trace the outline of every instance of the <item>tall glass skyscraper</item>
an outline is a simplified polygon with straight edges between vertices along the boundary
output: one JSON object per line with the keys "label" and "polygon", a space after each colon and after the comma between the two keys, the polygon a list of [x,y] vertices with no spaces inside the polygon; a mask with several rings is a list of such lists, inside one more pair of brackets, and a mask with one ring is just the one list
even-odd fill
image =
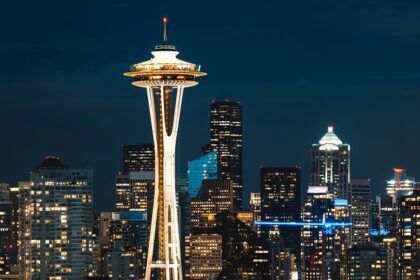
{"label": "tall glass skyscraper", "polygon": [[231,100],[224,101],[214,101],[211,106],[211,123],[210,127],[211,131],[211,148],[218,151],[218,167],[219,179],[228,180],[232,180],[234,187],[234,210],[238,211],[242,210],[243,199],[242,166],[242,149],[243,145],[242,122],[242,106],[239,102]]}
{"label": "tall glass skyscraper", "polygon": [[92,169],[71,169],[64,165],[58,157],[46,157],[44,161],[38,166],[36,171],[32,172],[30,178],[29,192],[22,191],[22,195],[26,198],[22,200],[21,209],[28,214],[22,221],[20,231],[23,232],[21,244],[26,244],[29,235],[30,241],[30,246],[26,247],[27,252],[22,252],[20,262],[26,264],[25,271],[21,271],[22,279],[83,279],[93,273],[93,232],[92,177]]}
{"label": "tall glass skyscraper", "polygon": [[317,186],[323,185],[328,186],[329,193],[334,194],[336,197],[341,198],[348,199],[348,191],[350,180],[350,144],[345,144],[337,137],[333,131],[333,127],[329,125],[328,131],[317,144],[313,144],[312,151],[312,164],[310,185]]}
{"label": "tall glass skyscraper", "polygon": [[217,151],[212,151],[194,160],[188,162],[188,175],[189,193],[191,198],[196,198],[199,194],[203,184],[203,180],[212,179],[218,179],[218,168],[217,159],[218,155]]}

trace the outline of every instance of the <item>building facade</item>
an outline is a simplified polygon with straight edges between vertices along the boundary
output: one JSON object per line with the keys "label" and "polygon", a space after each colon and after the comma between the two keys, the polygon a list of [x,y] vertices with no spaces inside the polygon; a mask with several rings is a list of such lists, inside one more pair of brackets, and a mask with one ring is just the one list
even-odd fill
{"label": "building facade", "polygon": [[216,150],[218,153],[218,167],[219,179],[232,180],[234,187],[234,211],[242,210],[243,199],[242,166],[242,152],[243,144],[242,121],[242,105],[236,101],[228,100],[226,101],[214,101],[211,106],[211,121],[210,125],[211,137],[210,142],[212,150]]}
{"label": "building facade", "polygon": [[132,280],[144,278],[146,266],[147,246],[147,213],[136,211],[125,211],[121,212],[113,212],[109,226],[109,232],[111,244],[111,248],[105,253],[105,274],[111,279],[130,279]]}
{"label": "building facade", "polygon": [[191,198],[197,198],[201,190],[203,180],[210,179],[218,179],[218,172],[217,151],[214,151],[207,153],[196,159],[188,162],[188,175],[189,193]]}
{"label": "building facade", "polygon": [[347,200],[341,199],[334,199],[334,195],[328,192],[328,186],[309,186],[307,194],[307,201],[304,206],[303,217],[304,224],[302,230],[302,267],[303,279],[315,279],[319,280],[342,279],[346,279],[346,265],[347,252],[350,241],[349,209]]}
{"label": "building facade", "polygon": [[138,172],[141,171],[155,171],[155,165],[154,144],[145,143],[147,144],[129,145],[122,145],[123,153],[123,173],[127,174],[132,171]]}
{"label": "building facade", "polygon": [[22,202],[21,239],[20,243],[21,249],[20,262],[25,266],[21,272],[24,279],[79,279],[93,274],[93,234],[92,173],[91,169],[71,169],[66,166],[56,157],[46,157],[44,160],[30,176],[30,185],[22,184]]}
{"label": "building facade", "polygon": [[333,194],[338,198],[348,199],[348,189],[350,181],[350,144],[345,144],[337,137],[333,131],[333,127],[329,125],[328,131],[317,144],[312,144],[312,156],[310,185],[317,186],[323,185],[328,186],[329,192]]}
{"label": "building facade", "polygon": [[352,231],[352,239],[351,244],[354,245],[368,244],[370,240],[369,239],[370,218],[371,192],[371,184],[370,180],[352,180],[351,182],[350,195]]}
{"label": "building facade", "polygon": [[365,244],[366,245],[356,245],[349,249],[348,256],[348,278],[346,279],[353,280],[367,279],[388,280],[392,280],[388,276],[388,268],[387,270],[389,253],[387,249],[382,248],[378,246]]}
{"label": "building facade", "polygon": [[234,199],[233,194],[234,188],[232,180],[222,180],[219,179],[215,180],[204,180],[200,197],[191,199],[191,227],[196,228],[200,227],[203,222],[207,221],[203,219],[203,215],[210,214],[215,214],[228,212],[232,211]]}
{"label": "building facade", "polygon": [[[300,204],[301,194],[301,167],[263,167],[261,170],[261,186],[260,190],[261,198],[261,220],[272,222],[297,222],[301,220],[300,213],[301,208]],[[282,248],[288,248],[300,261],[300,228],[296,227],[284,227],[276,225],[270,227],[266,226],[261,229],[264,237],[274,242],[279,242],[283,244]]]}
{"label": "building facade", "polygon": [[420,188],[415,188],[408,196],[400,196],[397,201],[398,205],[397,230],[397,240],[398,244],[397,248],[398,258],[398,273],[397,275],[398,279],[420,279]]}
{"label": "building facade", "polygon": [[222,270],[223,261],[222,254],[222,236],[218,234],[197,234],[191,236],[190,241],[190,270],[189,279],[216,279],[219,274]]}

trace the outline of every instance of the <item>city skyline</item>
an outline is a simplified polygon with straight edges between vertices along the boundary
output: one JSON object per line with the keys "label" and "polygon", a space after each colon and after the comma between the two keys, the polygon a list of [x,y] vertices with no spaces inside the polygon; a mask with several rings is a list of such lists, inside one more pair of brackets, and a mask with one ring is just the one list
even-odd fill
{"label": "city skyline", "polygon": [[[0,86],[17,94],[8,95],[0,111],[6,115],[3,130],[10,125],[16,130],[0,138],[4,142],[4,179],[0,176],[0,279],[164,280],[233,279],[266,280],[338,280],[385,279],[412,280],[420,278],[420,183],[415,180],[420,170],[417,154],[417,106],[420,101],[420,82],[415,79],[418,53],[410,53],[404,48],[416,46],[418,36],[406,29],[391,33],[401,27],[389,13],[399,6],[400,22],[409,23],[413,4],[388,2],[346,3],[325,2],[277,3],[279,10],[262,15],[259,6],[252,9],[245,1],[237,6],[228,4],[222,9],[210,7],[199,14],[206,18],[216,11],[220,20],[192,24],[195,14],[185,21],[181,3],[164,2],[161,8],[149,3],[141,7],[154,11],[143,16],[123,11],[127,4],[107,1],[72,10],[76,1],[66,5],[49,3],[34,22],[20,33],[18,23],[5,36],[7,67],[15,56],[21,76],[15,76],[14,68],[0,76]],[[38,35],[58,40],[37,45],[36,29],[55,17],[57,21]],[[164,30],[148,56],[142,41],[153,38],[149,30]],[[164,15],[159,29],[147,21],[158,11],[176,15],[174,22]],[[136,91],[122,84],[115,74],[126,59],[130,60],[119,76],[126,76],[134,87],[144,88]],[[379,30],[368,28],[379,15],[395,21]],[[248,12],[254,18],[247,18],[232,31],[229,21]],[[286,31],[277,19],[288,9],[292,12],[283,14],[292,23]],[[134,42],[128,31],[141,22],[145,25],[135,29],[141,42]],[[114,21],[128,27],[123,31],[114,33]],[[89,44],[99,39],[113,39],[111,44]],[[97,24],[105,11],[114,16]],[[223,16],[231,9],[238,11],[231,19]],[[289,40],[273,36],[272,31],[287,35]],[[351,34],[342,23],[350,20]],[[16,55],[28,47],[33,48],[22,56]],[[202,87],[195,87],[207,73]],[[384,52],[398,46],[400,52]],[[118,160],[112,153],[119,146]],[[26,63],[18,63],[31,57],[35,60]],[[69,21],[68,14],[80,17]],[[52,57],[63,59],[50,64]],[[309,39],[302,49],[297,45]],[[30,163],[36,155],[39,164]],[[95,25],[98,32],[88,33]],[[236,40],[246,35],[241,43]]]}
{"label": "city skyline", "polygon": [[[371,1],[356,6],[328,1],[321,4],[302,3],[272,4],[272,11],[257,7],[261,15],[255,15],[253,8],[245,3],[237,13],[232,3],[224,7],[217,21],[213,20],[214,8],[185,17],[184,5],[166,3],[146,16],[137,18],[132,10],[137,4],[83,3],[85,14],[78,9],[80,2],[66,5],[46,3],[27,6],[32,13],[22,10],[14,3],[7,3],[1,21],[4,26],[14,26],[4,32],[2,52],[5,56],[0,89],[3,97],[1,126],[9,135],[0,140],[1,153],[5,160],[0,163],[0,181],[13,184],[26,179],[29,171],[47,154],[57,154],[72,166],[93,167],[96,210],[105,210],[113,194],[115,175],[120,170],[121,144],[151,143],[147,108],[139,105],[147,102],[146,97],[129,88],[120,73],[133,61],[147,58],[147,52],[159,38],[160,18],[166,14],[174,27],[168,32],[183,53],[188,53],[192,61],[200,61],[210,74],[200,89],[192,89],[188,96],[182,118],[195,118],[187,125],[181,125],[178,155],[185,172],[187,161],[200,156],[200,147],[208,142],[209,107],[212,100],[234,99],[241,102],[244,112],[244,202],[248,201],[247,193],[258,190],[258,171],[260,166],[302,166],[302,174],[307,174],[310,163],[310,146],[322,136],[327,125],[334,124],[337,135],[352,146],[352,172],[355,178],[371,178],[373,193],[383,192],[394,167],[402,166],[415,178],[419,177],[420,164],[416,160],[418,153],[412,149],[420,138],[415,128],[420,117],[415,107],[420,99],[418,39],[416,35],[417,23],[413,18],[420,8],[418,4],[405,2],[396,3]],[[244,69],[269,69],[267,76],[256,74],[255,79],[246,78]],[[275,53],[267,52],[273,44],[280,50]],[[302,175],[302,189],[310,179]],[[188,139],[193,132],[199,135],[194,141]],[[62,22],[63,28],[49,23],[53,21]],[[191,40],[186,34],[202,33]],[[389,17],[400,24],[389,26]],[[18,20],[11,17],[19,11],[22,15]],[[219,66],[227,61],[232,67]],[[198,23],[191,26],[190,21]]]}

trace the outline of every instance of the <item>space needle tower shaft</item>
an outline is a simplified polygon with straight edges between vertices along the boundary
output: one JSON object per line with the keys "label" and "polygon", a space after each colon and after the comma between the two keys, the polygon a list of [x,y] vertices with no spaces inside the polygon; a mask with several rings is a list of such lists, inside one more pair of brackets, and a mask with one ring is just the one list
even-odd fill
{"label": "space needle tower shaft", "polygon": [[155,149],[155,181],[152,216],[149,236],[145,279],[148,280],[155,276],[163,280],[182,280],[182,268],[177,200],[176,195],[175,166],[175,152],[184,88],[197,85],[196,78],[207,74],[200,71],[200,66],[176,58],[179,53],[173,45],[168,44],[166,29],[167,18],[163,19],[164,28],[163,43],[157,46],[152,52],[153,58],[147,61],[132,65],[129,72],[124,73],[124,75],[133,78],[133,86],[146,88]]}

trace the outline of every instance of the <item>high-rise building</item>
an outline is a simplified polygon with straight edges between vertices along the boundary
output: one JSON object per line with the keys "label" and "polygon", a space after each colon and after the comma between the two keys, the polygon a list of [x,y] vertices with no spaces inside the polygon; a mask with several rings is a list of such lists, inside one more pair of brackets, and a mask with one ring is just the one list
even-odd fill
{"label": "high-rise building", "polygon": [[216,279],[219,274],[222,270],[223,261],[222,254],[222,236],[218,234],[197,234],[191,236],[190,241],[190,268],[189,279]]}
{"label": "high-rise building", "polygon": [[371,184],[370,180],[352,180],[350,185],[351,211],[352,233],[352,245],[356,245],[365,244],[369,243],[369,224],[370,216],[371,194]]}
{"label": "high-rise building", "polygon": [[198,84],[195,78],[207,75],[200,70],[201,66],[181,60],[176,57],[179,53],[173,45],[168,44],[166,32],[166,18],[164,18],[164,34],[163,43],[155,47],[150,60],[132,65],[129,72],[123,74],[134,79],[132,83],[135,86],[146,88],[147,92],[152,128],[155,151],[155,160],[157,169],[155,171],[155,191],[151,224],[147,262],[146,279],[152,278],[152,268],[163,278],[182,279],[182,266],[178,217],[178,208],[176,195],[175,166],[175,150],[181,111],[184,89]]}
{"label": "high-rise building", "polygon": [[191,199],[191,227],[194,228],[200,227],[202,220],[202,216],[208,214],[214,214],[227,212],[232,211],[233,203],[233,184],[231,180],[222,180],[218,179],[216,180],[204,180],[200,197]]}
{"label": "high-rise building", "polygon": [[12,209],[12,226],[11,255],[13,267],[13,270],[18,270],[18,255],[19,225],[19,211],[20,213],[19,204],[19,187],[14,186],[9,188],[9,193]]}
{"label": "high-rise building", "polygon": [[153,200],[154,192],[154,172],[148,171],[143,172],[130,172],[130,185],[131,189],[130,194],[131,194],[130,201],[131,199],[130,206],[130,211],[139,211],[144,213],[148,213],[148,217],[150,221],[153,204],[152,202]]}
{"label": "high-rise building", "polygon": [[115,249],[111,249],[106,253],[105,258],[105,269],[107,276],[97,279],[116,280],[125,279],[129,280],[133,280],[142,279],[142,270],[141,266],[144,261],[139,253],[131,251],[126,251],[120,247]]}
{"label": "high-rise building", "polygon": [[131,206],[131,189],[130,178],[130,174],[124,174],[120,171],[116,176],[116,187],[115,191],[116,191],[115,195],[116,203],[116,211],[129,211],[129,210]]}
{"label": "high-rise building", "polygon": [[218,279],[269,279],[269,266],[270,256],[268,243],[260,237],[257,234],[247,223],[252,221],[252,213],[244,215],[241,212],[237,213],[221,213],[216,216],[216,225],[215,232],[222,236],[222,241],[223,271],[219,274]]}
{"label": "high-rise building", "polygon": [[5,201],[9,200],[9,191],[10,185],[6,183],[0,183],[0,201]]}
{"label": "high-rise building", "polygon": [[251,212],[253,213],[254,217],[254,222],[259,221],[261,221],[261,193],[257,192],[251,192],[250,195],[250,204]]}
{"label": "high-rise building", "polygon": [[298,272],[296,260],[296,256],[288,249],[278,243],[270,243],[270,280],[281,280],[286,279],[288,280],[297,279],[298,276]]}
{"label": "high-rise building", "polygon": [[97,238],[98,250],[97,254],[96,275],[103,276],[107,275],[105,262],[106,260],[106,254],[111,247],[111,235],[110,231],[112,218],[113,216],[113,212],[101,212],[99,216],[99,232]]}
{"label": "high-rise building", "polygon": [[117,174],[116,179],[116,207],[117,211],[139,211],[147,213],[150,212],[150,218],[151,216],[152,203],[154,188],[154,171],[132,171],[126,174],[121,173]]}
{"label": "high-rise building", "polygon": [[[300,189],[301,175],[301,167],[263,167],[261,170],[261,186],[260,190],[261,196],[261,220],[273,222],[296,222],[300,221],[300,205],[301,193]],[[286,247],[290,249],[295,256],[300,256],[300,228],[283,227],[276,225],[270,227],[265,227],[261,230],[266,238],[279,241],[284,243]]]}
{"label": "high-rise building", "polygon": [[329,125],[328,131],[319,141],[318,143],[312,145],[312,163],[310,185],[317,186],[323,185],[328,186],[329,192],[333,194],[338,198],[348,199],[348,189],[350,181],[350,144],[344,144],[336,135],[333,131],[333,127]]}
{"label": "high-rise building", "polygon": [[26,279],[80,279],[93,274],[93,238],[92,169],[71,169],[64,165],[58,157],[46,157],[44,160],[30,176],[30,187],[23,183],[20,187],[22,216],[20,223],[22,234],[20,244],[24,250],[20,256],[20,263],[26,264],[21,276]]}
{"label": "high-rise building", "polygon": [[302,229],[302,262],[304,279],[345,279],[346,269],[346,255],[350,240],[349,217],[349,212],[347,200],[341,199],[334,199],[334,195],[328,192],[328,186],[309,186],[307,194],[307,201],[304,206],[303,219],[304,225]]}
{"label": "high-rise building", "polygon": [[389,278],[387,264],[388,266],[389,250],[375,245],[363,244],[365,245],[356,245],[348,250],[348,263],[347,261],[348,269],[348,278],[346,278],[350,280],[371,279],[386,280],[390,280],[393,278]]}
{"label": "high-rise building", "polygon": [[388,280],[394,280],[397,276],[397,237],[398,233],[397,224],[397,217],[398,211],[392,197],[388,195],[377,195],[370,208],[372,213],[370,221],[371,227],[369,231],[369,238],[374,243],[380,244],[381,247],[387,249],[388,255],[387,272]]}
{"label": "high-rise building", "polygon": [[238,211],[242,210],[243,203],[242,198],[243,194],[242,171],[242,150],[243,144],[242,121],[242,106],[239,102],[230,100],[224,101],[213,101],[211,108],[211,122],[210,126],[211,136],[211,144],[212,150],[218,150],[218,165],[219,179],[232,180],[234,187],[234,210]]}
{"label": "high-rise building", "polygon": [[402,168],[394,168],[394,178],[390,180],[387,181],[387,186],[386,190],[388,195],[392,197],[393,207],[396,207],[397,200],[399,196],[404,196],[409,194],[412,193],[415,186],[415,180],[412,178],[408,178],[406,174],[406,170]]}
{"label": "high-rise building", "polygon": [[397,279],[403,280],[404,279],[420,279],[420,188],[416,188],[410,191],[410,194],[403,196],[399,196],[397,202],[398,206],[397,229],[398,232],[397,239],[398,244],[397,249],[398,260]]}
{"label": "high-rise building", "polygon": [[[14,247],[13,232],[12,217],[13,219],[12,212],[12,201],[8,200],[0,200],[0,275],[6,274],[10,274],[13,266],[15,265],[13,257],[14,257]],[[5,197],[2,198],[5,199]]]}
{"label": "high-rise building", "polygon": [[196,198],[199,194],[201,190],[203,180],[210,179],[217,179],[218,174],[217,161],[217,151],[214,151],[207,153],[196,159],[188,162],[188,174],[189,194],[191,198]]}
{"label": "high-rise building", "polygon": [[[143,279],[146,266],[147,232],[147,217],[146,213],[135,211],[124,211],[122,212],[112,212],[103,213],[102,218],[101,234],[108,235],[110,245],[104,253],[103,268],[103,275],[109,277],[109,279],[127,279],[132,280],[139,279]],[[110,220],[108,213],[110,213]]]}
{"label": "high-rise building", "polygon": [[17,192],[18,188],[12,187],[8,184],[4,183],[0,183],[0,276],[5,275],[16,274],[18,269],[17,267],[18,263],[18,243],[17,243],[19,231],[18,224],[18,211]]}
{"label": "high-rise building", "polygon": [[19,225],[18,237],[19,239],[18,244],[19,272],[23,279],[31,279],[32,271],[31,248],[31,220],[32,216],[31,201],[31,182],[27,181],[23,182],[19,182],[19,193],[18,197],[19,213],[19,217],[18,221]]}
{"label": "high-rise building", "polygon": [[178,176],[176,179],[176,190],[179,208],[179,214],[180,238],[181,252],[183,268],[183,276],[185,279],[185,275],[188,270],[186,266],[186,256],[185,256],[187,248],[189,245],[189,237],[191,233],[191,200],[189,195],[188,186],[188,180],[186,176]]}
{"label": "high-rise building", "polygon": [[378,211],[377,216],[378,214],[378,226],[379,224],[378,230],[381,235],[391,236],[395,237],[397,234],[397,210],[396,206],[393,202],[393,198],[387,195],[378,195],[375,199],[377,205]]}
{"label": "high-rise building", "polygon": [[[334,263],[333,263],[335,271],[339,275],[340,279],[347,279],[347,256],[348,250],[351,244],[351,225],[347,226],[338,226],[330,228],[326,227],[324,231],[326,235],[331,233],[334,239],[333,252]],[[334,199],[334,207],[332,210],[332,214],[333,222],[338,223],[342,223],[351,224],[350,221],[350,206],[347,199]]]}
{"label": "high-rise building", "polygon": [[123,173],[127,174],[132,171],[155,171],[155,165],[154,144],[148,144],[128,145],[122,145],[123,153]]}

